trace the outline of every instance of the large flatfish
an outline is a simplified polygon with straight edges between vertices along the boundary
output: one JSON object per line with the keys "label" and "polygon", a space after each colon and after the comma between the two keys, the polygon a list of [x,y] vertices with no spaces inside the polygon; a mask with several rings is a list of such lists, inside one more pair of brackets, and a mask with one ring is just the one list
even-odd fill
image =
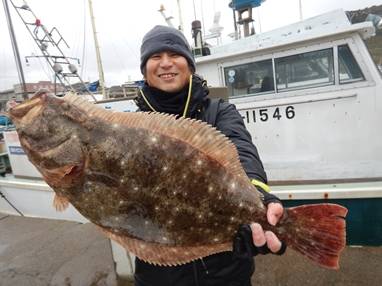
{"label": "large flatfish", "polygon": [[84,216],[101,228],[104,233],[143,260],[158,265],[178,265],[216,253],[232,250],[232,240],[239,225],[254,222],[260,223],[265,230],[271,230],[291,248],[301,253],[326,268],[338,268],[339,255],[345,244],[345,224],[346,208],[332,204],[307,205],[286,209],[282,218],[276,227],[268,224],[266,217],[266,209],[256,188],[251,184],[240,163],[235,146],[220,132],[203,122],[157,113],[126,113],[106,111],[71,93],[62,98],[40,93],[10,110],[10,115],[16,126],[20,141],[29,159],[41,173],[47,183],[55,192],[54,206],[59,210],[63,210],[70,203]]}

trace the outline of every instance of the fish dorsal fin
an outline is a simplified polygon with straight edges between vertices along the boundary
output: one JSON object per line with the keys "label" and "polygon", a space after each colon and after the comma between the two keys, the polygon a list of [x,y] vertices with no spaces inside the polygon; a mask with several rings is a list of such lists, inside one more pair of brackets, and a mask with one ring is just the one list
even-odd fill
{"label": "fish dorsal fin", "polygon": [[77,107],[85,111],[89,116],[93,116],[105,121],[115,124],[126,125],[133,128],[140,128],[153,131],[187,143],[218,162],[225,167],[228,172],[236,176],[247,178],[240,162],[236,148],[232,142],[222,133],[213,127],[202,121],[186,118],[177,118],[173,115],[154,112],[115,112],[105,110],[72,93],[68,93],[63,99],[73,104]]}

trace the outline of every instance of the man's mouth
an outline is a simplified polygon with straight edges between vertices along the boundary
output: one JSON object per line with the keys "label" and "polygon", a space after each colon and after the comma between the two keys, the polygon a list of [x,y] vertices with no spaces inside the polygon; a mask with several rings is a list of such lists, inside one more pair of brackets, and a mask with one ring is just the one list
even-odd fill
{"label": "man's mouth", "polygon": [[175,73],[162,73],[164,74],[159,74],[159,77],[162,79],[170,79],[174,78],[177,74]]}

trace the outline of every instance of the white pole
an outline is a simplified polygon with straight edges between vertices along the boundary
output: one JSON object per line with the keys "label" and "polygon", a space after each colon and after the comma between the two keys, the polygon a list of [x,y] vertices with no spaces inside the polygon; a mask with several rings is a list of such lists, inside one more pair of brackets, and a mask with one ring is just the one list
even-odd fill
{"label": "white pole", "polygon": [[302,10],[302,3],[301,5],[302,0],[299,0],[299,7],[300,21],[304,20],[303,19]]}
{"label": "white pole", "polygon": [[103,70],[102,63],[101,59],[99,46],[97,36],[93,11],[92,2],[91,0],[88,0],[89,5],[89,9],[91,17],[92,26],[93,30],[93,35],[95,44],[96,52],[97,63],[99,76],[99,81],[102,92],[103,97],[104,99],[109,98],[106,96],[105,89],[104,73]]}

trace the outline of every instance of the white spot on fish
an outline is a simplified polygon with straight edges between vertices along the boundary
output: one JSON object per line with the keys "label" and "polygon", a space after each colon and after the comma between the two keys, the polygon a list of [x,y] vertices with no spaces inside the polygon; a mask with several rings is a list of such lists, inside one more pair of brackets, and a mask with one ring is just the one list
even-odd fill
{"label": "white spot on fish", "polygon": [[182,176],[183,179],[186,179],[187,177],[186,173],[185,175],[184,173]]}
{"label": "white spot on fish", "polygon": [[155,143],[159,140],[155,137],[152,137],[151,140],[154,144]]}
{"label": "white spot on fish", "polygon": [[198,216],[199,219],[202,219],[203,217],[202,213],[201,215],[200,213]]}
{"label": "white spot on fish", "polygon": [[72,135],[73,140],[74,139],[77,139],[78,136],[76,135]]}
{"label": "white spot on fish", "polygon": [[121,166],[125,165],[125,161],[123,160],[120,162]]}
{"label": "white spot on fish", "polygon": [[167,165],[166,167],[165,165],[162,169],[163,171],[167,171],[168,169]]}
{"label": "white spot on fish", "polygon": [[239,204],[240,209],[241,208],[245,205],[241,202]]}
{"label": "white spot on fish", "polygon": [[123,183],[124,183],[124,179],[120,179],[120,182]]}
{"label": "white spot on fish", "polygon": [[172,219],[171,221],[170,219],[168,222],[169,225],[172,225],[173,223]]}
{"label": "white spot on fish", "polygon": [[232,227],[230,226],[228,226],[227,228],[227,232],[228,230],[229,232],[232,231]]}
{"label": "white spot on fish", "polygon": [[121,205],[125,202],[122,200],[118,203]]}
{"label": "white spot on fish", "polygon": [[231,188],[234,189],[236,188],[236,185],[234,181],[232,184],[231,182]]}
{"label": "white spot on fish", "polygon": [[155,210],[159,211],[157,210],[159,210],[159,206],[155,206]]}
{"label": "white spot on fish", "polygon": [[214,188],[211,186],[208,187],[208,192],[211,193],[213,192]]}
{"label": "white spot on fish", "polygon": [[116,123],[111,126],[115,129],[119,127],[119,124],[116,124]]}
{"label": "white spot on fish", "polygon": [[175,207],[175,211],[178,212],[180,211],[179,207]]}
{"label": "white spot on fish", "polygon": [[134,188],[134,191],[138,191],[139,189],[136,185]]}
{"label": "white spot on fish", "polygon": [[230,217],[230,220],[233,221],[235,220],[235,217],[231,216],[233,217]]}
{"label": "white spot on fish", "polygon": [[146,225],[150,224],[149,223],[148,219],[147,221],[146,219],[144,223],[146,224],[144,225]]}
{"label": "white spot on fish", "polygon": [[196,160],[198,161],[196,162],[198,166],[201,166],[202,164],[202,160],[198,159],[200,160]]}
{"label": "white spot on fish", "polygon": [[164,241],[167,241],[169,239],[166,237],[162,237],[163,242]]}
{"label": "white spot on fish", "polygon": [[119,217],[115,217],[115,219],[114,217],[115,221],[119,221]]}
{"label": "white spot on fish", "polygon": [[220,239],[216,237],[214,238],[213,239],[214,242],[218,242],[219,240]]}
{"label": "white spot on fish", "polygon": [[218,198],[218,200],[221,200],[222,199],[222,195],[219,195]]}

